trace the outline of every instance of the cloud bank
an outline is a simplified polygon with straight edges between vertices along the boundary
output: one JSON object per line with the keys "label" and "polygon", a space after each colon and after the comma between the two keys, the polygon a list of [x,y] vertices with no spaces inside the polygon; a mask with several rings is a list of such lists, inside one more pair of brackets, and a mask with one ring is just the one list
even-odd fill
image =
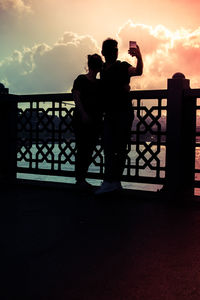
{"label": "cloud bank", "polygon": [[124,56],[129,62],[133,62],[126,53],[127,53],[128,44],[129,40],[135,40],[137,41],[143,55],[144,65],[144,72],[142,77],[137,79],[132,79],[132,87],[139,89],[152,89],[167,88],[167,79],[172,77],[175,72],[182,72],[191,82],[191,87],[200,88],[200,70],[199,66],[200,48],[200,27],[194,31],[183,29],[178,30],[174,32],[169,31],[166,27],[159,25],[155,27],[141,24],[135,24],[130,20],[119,29],[118,38],[120,42],[121,50],[124,54]]}
{"label": "cloud bank", "polygon": [[0,62],[0,81],[10,88],[10,92],[19,94],[40,93],[47,93],[66,92],[71,88],[73,81],[78,74],[84,72],[87,65],[87,55],[91,53],[97,53],[99,50],[95,40],[89,36],[80,36],[74,33],[67,32],[52,46],[45,44],[38,44],[31,48],[24,48],[22,52],[16,50],[11,57],[6,58],[4,61]]}
{"label": "cloud bank", "polygon": [[26,2],[28,1],[18,0],[0,0],[0,12],[4,11],[11,12],[19,12],[17,13],[31,12],[31,6]]}
{"label": "cloud bank", "polygon": [[[15,50],[13,54],[0,62],[0,81],[10,88],[10,92],[18,94],[41,93],[52,93],[70,91],[74,80],[78,74],[84,73],[87,62],[87,54],[100,53],[101,45],[98,45],[94,38],[88,35],[81,36],[72,32],[67,32],[53,45],[48,45],[44,43],[38,44],[31,48],[25,48],[21,51]],[[167,87],[167,79],[172,77],[175,72],[182,72],[191,82],[191,87],[196,88],[200,88],[200,72],[199,68],[200,46],[200,27],[194,31],[183,29],[172,32],[165,27],[161,25],[154,27],[142,24],[135,24],[130,20],[120,27],[117,36],[119,43],[119,59],[126,60],[133,64],[136,61],[127,54],[129,40],[136,40],[142,52],[144,63],[144,72],[142,76],[131,80],[131,87],[134,89],[161,89]]]}

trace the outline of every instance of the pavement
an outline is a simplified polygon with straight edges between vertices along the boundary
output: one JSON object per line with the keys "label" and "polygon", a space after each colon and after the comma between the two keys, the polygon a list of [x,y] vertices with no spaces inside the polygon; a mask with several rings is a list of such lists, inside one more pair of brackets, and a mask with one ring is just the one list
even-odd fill
{"label": "pavement", "polygon": [[173,199],[166,199],[161,193],[129,191],[125,190],[117,193],[111,193],[105,196],[97,197],[90,191],[79,190],[72,185],[42,184],[20,182],[16,185],[10,186],[2,185],[0,193],[1,200],[0,205],[1,225],[0,229],[1,247],[0,265],[1,279],[0,299],[57,300],[200,300],[200,202],[196,199],[185,201]]}

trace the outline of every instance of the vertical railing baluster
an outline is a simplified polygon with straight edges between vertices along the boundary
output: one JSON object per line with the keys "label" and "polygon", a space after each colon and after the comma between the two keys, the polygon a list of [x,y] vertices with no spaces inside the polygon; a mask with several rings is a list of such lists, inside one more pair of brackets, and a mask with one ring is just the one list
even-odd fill
{"label": "vertical railing baluster", "polygon": [[184,91],[190,88],[188,79],[185,79],[184,75],[180,73],[176,73],[173,78],[168,80],[168,94],[167,127],[167,140],[166,163],[166,185],[164,188],[171,197],[174,196],[177,200],[190,199],[194,196],[194,175],[195,153],[195,144],[194,140],[195,136],[195,102],[193,99],[184,97]]}
{"label": "vertical railing baluster", "polygon": [[14,182],[16,178],[17,158],[16,136],[17,132],[17,96],[6,94],[0,94],[0,135],[1,139],[0,154],[0,181],[9,183]]}

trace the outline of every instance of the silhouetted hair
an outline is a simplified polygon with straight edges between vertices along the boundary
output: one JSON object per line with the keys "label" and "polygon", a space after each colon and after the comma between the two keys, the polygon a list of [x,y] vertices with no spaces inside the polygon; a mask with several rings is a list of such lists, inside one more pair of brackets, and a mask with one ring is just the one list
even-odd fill
{"label": "silhouetted hair", "polygon": [[102,45],[102,53],[106,58],[106,56],[110,56],[117,53],[118,50],[117,45],[118,47],[118,42],[116,40],[109,38],[105,40]]}
{"label": "silhouetted hair", "polygon": [[89,69],[96,70],[100,70],[102,66],[103,62],[101,56],[95,53],[96,54],[90,55],[88,55],[88,65]]}

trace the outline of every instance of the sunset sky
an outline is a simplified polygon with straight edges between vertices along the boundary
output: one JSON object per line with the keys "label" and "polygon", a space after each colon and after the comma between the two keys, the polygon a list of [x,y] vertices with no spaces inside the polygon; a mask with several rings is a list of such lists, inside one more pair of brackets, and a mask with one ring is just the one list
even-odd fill
{"label": "sunset sky", "polygon": [[1,40],[0,63],[0,82],[10,89],[10,93],[22,94],[37,93],[53,93],[69,91],[77,74],[85,72],[87,54],[100,53],[102,41],[108,37],[116,38],[119,42],[119,59],[125,59],[134,65],[134,60],[127,53],[129,40],[136,40],[141,49],[144,61],[144,74],[140,77],[131,81],[131,89],[156,89],[167,88],[167,78],[171,78],[174,73],[178,71],[184,73],[189,80],[192,88],[200,88],[200,0],[141,0],[137,1],[133,0],[72,0],[0,0],[0,34]]}

